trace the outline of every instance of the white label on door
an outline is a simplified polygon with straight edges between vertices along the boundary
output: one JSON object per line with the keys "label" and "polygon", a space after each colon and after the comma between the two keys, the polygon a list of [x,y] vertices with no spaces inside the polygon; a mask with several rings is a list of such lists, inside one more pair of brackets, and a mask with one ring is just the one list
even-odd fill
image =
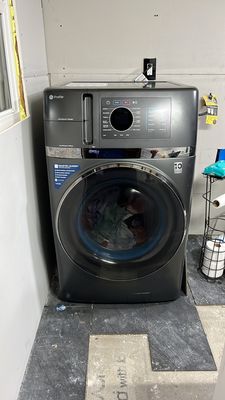
{"label": "white label on door", "polygon": [[174,165],[174,173],[177,174],[182,173],[182,170],[183,166],[182,162],[175,162]]}

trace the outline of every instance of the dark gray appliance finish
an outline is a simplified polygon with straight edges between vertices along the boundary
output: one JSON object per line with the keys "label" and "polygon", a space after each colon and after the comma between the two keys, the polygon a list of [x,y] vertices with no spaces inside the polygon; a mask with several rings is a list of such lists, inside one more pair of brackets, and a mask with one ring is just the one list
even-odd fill
{"label": "dark gray appliance finish", "polygon": [[[141,137],[141,147],[182,147],[191,146],[195,147],[197,122],[198,92],[195,88],[163,82],[148,85],[141,83],[108,84],[100,87],[96,85],[92,87],[71,86],[60,88],[50,88],[45,91],[44,102],[44,113],[45,125],[48,132],[46,139],[46,145],[51,146],[87,147],[116,148],[126,148],[139,147]],[[117,119],[125,120],[129,124],[129,114],[133,118],[131,126],[123,131],[115,130],[107,117],[109,112],[112,118],[112,112],[116,113]],[[126,115],[119,115],[123,111]],[[149,141],[151,138],[151,146]]]}
{"label": "dark gray appliance finish", "polygon": [[110,303],[125,303],[165,301],[177,298],[180,294],[182,282],[185,288],[185,250],[190,214],[191,191],[194,170],[197,124],[198,92],[196,88],[161,82],[148,85],[130,83],[114,84],[101,83],[83,84],[73,84],[60,88],[50,88],[44,91],[44,109],[46,148],[53,227],[59,274],[60,297],[68,301]]}

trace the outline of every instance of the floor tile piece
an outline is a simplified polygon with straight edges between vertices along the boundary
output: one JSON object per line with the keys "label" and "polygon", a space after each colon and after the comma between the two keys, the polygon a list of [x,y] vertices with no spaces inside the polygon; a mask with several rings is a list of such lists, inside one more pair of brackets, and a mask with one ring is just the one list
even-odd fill
{"label": "floor tile piece", "polygon": [[35,345],[28,366],[28,370],[20,392],[19,400],[67,400],[71,399],[76,400],[80,400],[84,399],[85,391],[85,384],[86,368],[87,362],[78,346],[65,344],[51,345],[49,344],[45,346],[41,346]]}
{"label": "floor tile piece", "polygon": [[152,365],[154,370],[166,370],[170,371],[179,370],[187,371],[192,370],[216,370],[214,361],[196,309],[187,297],[181,296],[178,300],[166,303],[140,305],[100,305],[94,306],[91,334],[134,334],[143,333],[149,335],[150,343],[150,348],[152,355]]}
{"label": "floor tile piece", "polygon": [[86,389],[86,400],[94,400],[98,399],[111,400],[117,399],[120,400],[149,400],[150,394],[149,382],[151,370],[148,340],[147,335],[99,335],[90,337],[89,351],[88,370]]}
{"label": "floor tile piece", "polygon": [[187,247],[187,264],[193,264],[197,266],[199,265],[199,262],[201,250],[203,236],[201,235],[190,235],[188,236]]}
{"label": "floor tile piece", "polygon": [[191,291],[189,283],[187,283],[187,296],[191,304],[195,305],[195,303],[193,295]]}
{"label": "floor tile piece", "polygon": [[105,305],[95,304],[97,305],[93,305],[93,314],[92,325],[91,330],[92,334],[133,334],[146,333],[146,317],[145,306],[142,304],[127,304]]}
{"label": "floor tile piece", "polygon": [[82,305],[78,304],[72,307],[66,307],[65,311],[56,311],[56,307],[45,307],[42,316],[37,333],[36,338],[36,344],[43,345],[55,343],[55,344],[72,343],[76,340],[83,340],[84,337],[89,335],[90,331],[90,325],[92,313],[92,305]]}
{"label": "floor tile piece", "polygon": [[83,400],[85,391],[85,382],[88,353],[88,345],[90,328],[91,312],[91,306],[75,305],[77,306],[67,308],[62,312],[57,312],[55,307],[46,307],[44,310],[24,379],[21,389],[19,400]]}
{"label": "floor tile piece", "polygon": [[213,371],[217,369],[206,337],[199,318],[196,308],[192,305],[187,297],[183,296],[177,300],[169,303],[153,304],[146,305],[147,323],[147,330],[149,335],[152,363],[153,370],[158,371],[174,370],[187,371]]}
{"label": "floor tile piece", "polygon": [[216,281],[209,281],[202,276],[196,265],[188,265],[188,270],[187,274],[188,278],[188,282],[196,305],[225,305],[225,278],[224,276],[220,279]]}

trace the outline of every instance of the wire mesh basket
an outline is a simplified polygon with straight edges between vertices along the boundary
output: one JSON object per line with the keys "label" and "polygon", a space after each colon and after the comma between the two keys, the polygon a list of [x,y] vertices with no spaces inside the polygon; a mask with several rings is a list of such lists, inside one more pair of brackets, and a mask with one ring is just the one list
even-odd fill
{"label": "wire mesh basket", "polygon": [[199,265],[199,269],[202,274],[206,279],[210,281],[214,281],[219,279],[223,276],[225,263],[225,214],[215,215],[215,210],[212,210],[213,204],[216,204],[213,200],[215,192],[214,187],[215,182],[223,180],[210,176],[206,175],[206,192],[202,195],[205,200],[205,222],[203,238]]}

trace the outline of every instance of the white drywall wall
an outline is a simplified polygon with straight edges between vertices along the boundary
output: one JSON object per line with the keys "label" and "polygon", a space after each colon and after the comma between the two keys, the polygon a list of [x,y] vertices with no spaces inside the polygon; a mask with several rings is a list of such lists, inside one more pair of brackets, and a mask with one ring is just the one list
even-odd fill
{"label": "white drywall wall", "polygon": [[40,213],[39,194],[37,188],[37,178],[39,173],[39,182],[42,169],[40,165],[38,172],[35,166],[34,159],[40,150],[40,163],[42,161],[41,154],[42,116],[41,112],[42,90],[49,84],[48,79],[41,3],[37,0],[17,0],[18,31],[22,56],[23,71],[31,116],[4,132],[0,132],[0,180],[1,184],[0,199],[0,336],[0,399],[5,400],[16,400],[40,318],[48,293],[48,284],[45,251],[45,246],[42,240]]}
{"label": "white drywall wall", "polygon": [[224,66],[224,49],[223,44],[224,16],[225,6],[223,0],[218,0],[216,6],[209,0],[190,1],[186,2],[178,0],[113,0],[69,0],[65,2],[61,0],[43,0],[47,49],[49,68],[51,73],[71,72],[82,73],[131,73],[141,65],[144,56],[157,56],[159,63],[159,73],[209,73],[213,72],[221,73]]}
{"label": "white drywall wall", "polygon": [[203,167],[215,160],[216,148],[225,146],[224,136],[225,126],[225,53],[224,47],[225,39],[225,26],[224,22],[225,4],[224,0],[218,0],[216,4],[209,0],[190,1],[170,0],[121,0],[69,0],[65,2],[61,0],[43,0],[47,53],[51,84],[55,85],[74,80],[128,80],[134,78],[142,69],[142,61],[144,57],[157,57],[158,67],[158,79],[168,79],[196,85],[200,91],[200,96],[212,92],[218,95],[219,107],[219,120],[217,125],[213,127],[206,127],[201,121],[199,125],[196,169],[193,193],[193,205],[190,232],[195,233],[203,233],[204,205],[201,195],[204,189],[204,180],[201,174]]}

